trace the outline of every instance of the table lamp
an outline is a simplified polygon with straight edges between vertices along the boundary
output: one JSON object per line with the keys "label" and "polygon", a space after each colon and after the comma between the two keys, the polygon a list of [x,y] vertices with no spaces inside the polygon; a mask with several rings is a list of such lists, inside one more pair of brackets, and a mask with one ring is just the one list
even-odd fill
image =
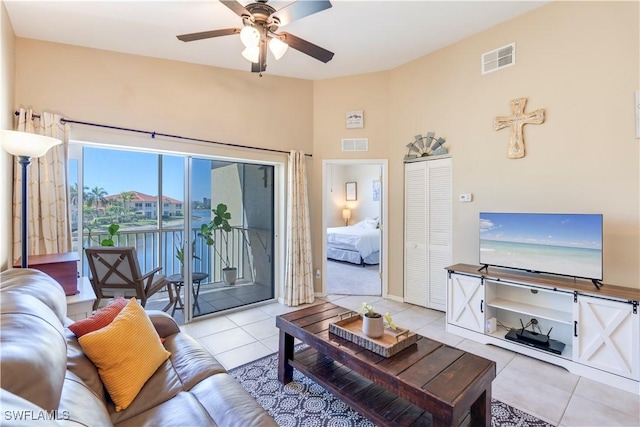
{"label": "table lamp", "polygon": [[21,233],[22,254],[21,257],[21,268],[28,268],[27,255],[27,225],[28,221],[27,214],[27,168],[30,163],[31,158],[35,158],[43,156],[47,151],[56,145],[61,144],[61,140],[51,137],[25,132],[6,130],[0,131],[0,142],[5,151],[15,156],[18,156],[18,161],[22,166],[22,188]]}
{"label": "table lamp", "polygon": [[351,217],[351,209],[347,208],[344,208],[342,211],[342,216],[345,221],[345,225],[347,226],[349,225],[349,221]]}

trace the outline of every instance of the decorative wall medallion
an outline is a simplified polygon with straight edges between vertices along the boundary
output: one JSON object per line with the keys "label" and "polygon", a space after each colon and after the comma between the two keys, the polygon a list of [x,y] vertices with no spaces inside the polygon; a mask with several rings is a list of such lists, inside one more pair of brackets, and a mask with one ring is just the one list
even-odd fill
{"label": "decorative wall medallion", "polygon": [[410,150],[404,157],[404,161],[415,159],[421,157],[440,155],[447,154],[447,149],[442,145],[447,141],[441,137],[435,138],[435,132],[428,132],[426,136],[419,134],[415,136],[415,140],[405,146]]}
{"label": "decorative wall medallion", "polygon": [[499,130],[509,126],[510,130],[510,137],[508,153],[508,158],[515,159],[525,157],[525,151],[523,131],[524,124],[540,124],[544,122],[545,117],[545,113],[544,109],[539,109],[529,113],[524,113],[524,109],[528,98],[519,98],[510,101],[510,105],[512,116],[499,116],[494,119],[494,129]]}

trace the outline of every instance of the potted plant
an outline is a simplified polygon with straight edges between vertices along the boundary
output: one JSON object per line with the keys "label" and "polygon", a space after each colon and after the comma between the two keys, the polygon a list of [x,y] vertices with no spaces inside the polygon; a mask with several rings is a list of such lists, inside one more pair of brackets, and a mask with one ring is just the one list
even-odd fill
{"label": "potted plant", "polygon": [[92,232],[95,226],[95,221],[91,226],[87,226],[88,234],[88,239],[93,240],[100,244],[100,246],[105,246],[111,247],[115,246],[114,237],[119,235],[119,231],[120,225],[113,223],[109,226],[107,230],[109,236],[101,240],[92,236]]}
{"label": "potted plant", "polygon": [[[228,243],[229,245],[229,232],[233,231],[229,222],[231,215],[226,204],[220,203],[212,211],[214,215],[209,224],[202,224],[199,235],[204,238],[207,245],[212,247],[224,265],[223,272],[223,277],[225,285],[233,285],[237,277],[237,268],[230,265]],[[222,238],[224,246],[223,252],[216,241],[218,235]],[[215,232],[221,230],[217,233]]]}
{"label": "potted plant", "polygon": [[363,318],[363,324],[362,328],[363,332],[367,337],[374,338],[379,338],[383,336],[385,328],[396,329],[396,325],[392,322],[392,318],[388,311],[383,315],[376,312],[372,304],[363,301],[363,304],[357,309],[358,313],[361,313]]}
{"label": "potted plant", "polygon": [[[176,249],[176,255],[175,255],[178,260],[180,264],[180,275],[184,276],[184,243],[178,235],[177,241],[178,241],[175,247]],[[195,240],[192,243],[192,259],[200,259],[195,253]]]}

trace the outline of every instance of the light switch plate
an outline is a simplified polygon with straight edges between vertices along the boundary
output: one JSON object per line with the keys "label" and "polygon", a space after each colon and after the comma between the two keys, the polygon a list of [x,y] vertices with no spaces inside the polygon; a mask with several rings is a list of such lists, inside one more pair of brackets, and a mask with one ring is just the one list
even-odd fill
{"label": "light switch plate", "polygon": [[467,203],[472,201],[472,194],[468,193],[463,193],[459,195],[459,201],[463,203]]}

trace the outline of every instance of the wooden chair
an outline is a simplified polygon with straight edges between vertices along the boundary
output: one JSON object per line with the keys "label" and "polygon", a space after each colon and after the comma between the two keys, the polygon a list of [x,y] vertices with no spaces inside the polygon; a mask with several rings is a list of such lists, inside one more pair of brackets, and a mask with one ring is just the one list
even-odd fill
{"label": "wooden chair", "polygon": [[113,298],[121,295],[127,298],[136,297],[144,308],[149,297],[167,285],[169,294],[169,302],[163,311],[167,311],[175,302],[172,288],[166,280],[165,274],[158,274],[162,269],[162,266],[142,275],[140,270],[135,247],[92,247],[84,249],[86,254],[91,273],[90,281],[97,298],[92,309],[97,309],[102,298]]}

